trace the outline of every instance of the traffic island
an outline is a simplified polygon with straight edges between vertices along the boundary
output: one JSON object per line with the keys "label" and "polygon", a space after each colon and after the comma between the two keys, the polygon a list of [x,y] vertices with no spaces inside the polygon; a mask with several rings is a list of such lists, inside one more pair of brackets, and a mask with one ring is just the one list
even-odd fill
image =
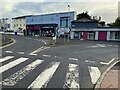
{"label": "traffic island", "polygon": [[3,44],[0,44],[0,47],[13,43],[13,39],[9,38],[2,38],[1,42],[2,41],[1,43]]}

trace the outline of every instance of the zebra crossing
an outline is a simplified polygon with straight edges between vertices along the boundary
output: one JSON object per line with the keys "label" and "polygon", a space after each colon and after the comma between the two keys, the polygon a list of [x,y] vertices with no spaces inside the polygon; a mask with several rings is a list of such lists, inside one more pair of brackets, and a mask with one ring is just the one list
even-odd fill
{"label": "zebra crossing", "polygon": [[[10,75],[7,76],[9,77],[2,79],[4,80],[0,81],[0,85],[4,86],[8,86],[10,87],[15,86],[18,82],[23,80],[29,73],[35,71],[33,70],[39,66],[39,65],[44,64],[42,63],[46,61],[45,60],[37,59],[35,60],[32,61],[32,62],[18,70],[17,71]],[[61,62],[56,61],[52,61],[52,63],[51,61],[47,67],[46,65],[46,68],[40,73],[39,74],[30,84],[30,85],[26,87],[27,89],[40,88],[47,88],[48,83],[49,83],[52,78],[52,76],[53,78],[56,71],[57,71],[61,63]],[[64,80],[64,84],[62,88],[75,88],[79,89],[80,87],[80,83],[79,79],[80,75],[79,70],[79,65],[71,63],[69,63],[67,68],[66,75]],[[30,59],[25,57],[20,57],[15,60],[14,59],[14,56],[6,56],[0,59],[0,63],[4,62],[10,59],[13,59],[13,61],[10,62],[2,66],[0,66],[0,74],[1,74],[8,71],[10,69],[14,68],[14,67],[23,63],[27,61],[28,60]],[[101,74],[101,73],[98,67],[90,66],[88,66],[88,70],[91,78],[91,82],[94,84],[96,83],[99,78]]]}

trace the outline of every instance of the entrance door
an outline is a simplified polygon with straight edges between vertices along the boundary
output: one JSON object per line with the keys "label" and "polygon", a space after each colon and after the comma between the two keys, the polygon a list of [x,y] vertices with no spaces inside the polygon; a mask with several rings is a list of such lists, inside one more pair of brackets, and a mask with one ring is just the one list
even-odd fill
{"label": "entrance door", "polygon": [[107,40],[107,32],[105,31],[100,31],[98,35],[98,40]]}

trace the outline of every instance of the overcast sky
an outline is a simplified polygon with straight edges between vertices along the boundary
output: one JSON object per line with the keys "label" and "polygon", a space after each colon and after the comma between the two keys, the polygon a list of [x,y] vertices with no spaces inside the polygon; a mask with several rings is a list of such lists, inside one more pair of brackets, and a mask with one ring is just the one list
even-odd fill
{"label": "overcast sky", "polygon": [[91,15],[101,16],[103,18],[101,19],[107,22],[107,23],[110,22],[114,22],[115,20],[118,16],[118,3],[120,0],[99,0],[101,1],[97,0],[61,0],[57,1],[53,0],[46,1],[48,0],[4,0],[0,2],[0,10],[3,12],[0,14],[0,18],[7,17],[12,18],[18,16],[28,15],[33,14],[31,15],[41,14],[61,12],[67,12],[68,10],[68,5],[70,5],[70,11],[76,11],[77,13],[81,13],[87,11]]}

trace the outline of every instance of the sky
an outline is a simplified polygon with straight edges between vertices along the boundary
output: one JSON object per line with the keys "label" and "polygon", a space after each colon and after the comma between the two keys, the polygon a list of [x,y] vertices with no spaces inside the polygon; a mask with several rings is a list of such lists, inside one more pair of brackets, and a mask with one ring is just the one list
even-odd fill
{"label": "sky", "polygon": [[6,17],[11,18],[19,16],[30,15],[34,15],[47,14],[52,13],[67,12],[68,10],[68,5],[70,5],[70,11],[76,11],[77,13],[77,14],[87,11],[89,12],[87,13],[93,16],[101,16],[103,21],[107,22],[105,23],[110,23],[115,21],[115,20],[118,16],[118,12],[120,9],[118,9],[118,5],[119,6],[118,3],[120,0],[2,0],[4,1],[0,1],[0,9],[1,13],[0,14],[0,18],[2,18]]}

